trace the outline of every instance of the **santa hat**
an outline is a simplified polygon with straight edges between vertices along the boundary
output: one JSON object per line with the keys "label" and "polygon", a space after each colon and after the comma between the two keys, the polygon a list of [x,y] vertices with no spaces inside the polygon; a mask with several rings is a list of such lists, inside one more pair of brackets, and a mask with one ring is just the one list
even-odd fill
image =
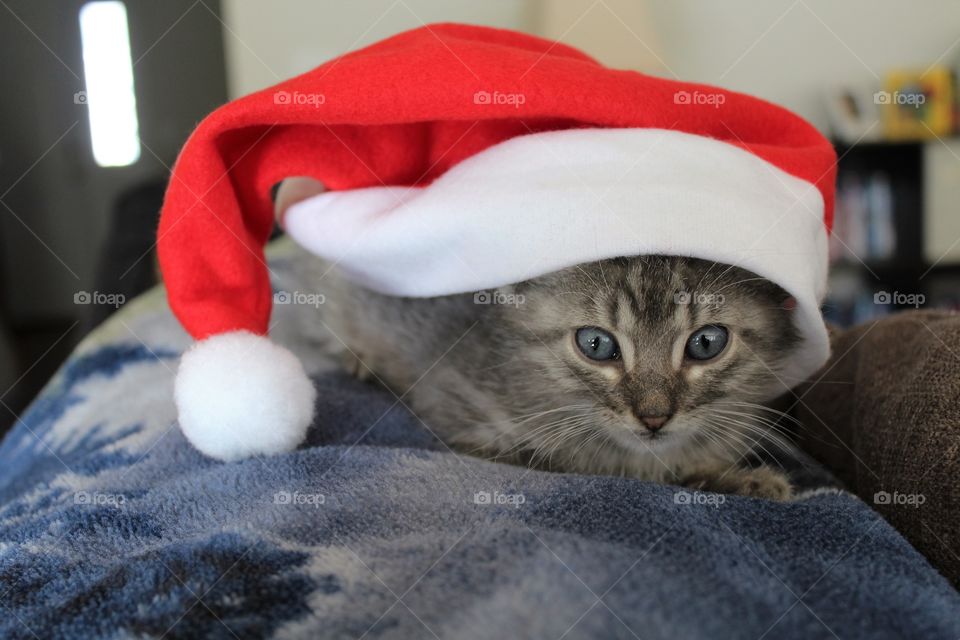
{"label": "santa hat", "polygon": [[780,107],[740,93],[607,68],[571,47],[518,33],[449,23],[411,30],[331,61],[303,75],[225,105],[206,118],[189,139],[174,168],[159,224],[159,254],[171,308],[197,344],[183,356],[175,385],[181,430],[200,451],[219,459],[290,450],[302,441],[313,417],[314,389],[297,357],[268,339],[272,294],[263,250],[274,223],[271,188],[291,175],[315,178],[329,190],[290,206],[283,222],[287,232],[307,249],[331,261],[362,286],[401,296],[433,296],[496,288],[583,262],[642,254],[692,256],[743,267],[777,283],[797,299],[796,320],[805,344],[782,378],[792,386],[821,366],[828,356],[828,339],[818,307],[826,288],[827,237],[832,221],[835,155],[831,145],[807,122]]}

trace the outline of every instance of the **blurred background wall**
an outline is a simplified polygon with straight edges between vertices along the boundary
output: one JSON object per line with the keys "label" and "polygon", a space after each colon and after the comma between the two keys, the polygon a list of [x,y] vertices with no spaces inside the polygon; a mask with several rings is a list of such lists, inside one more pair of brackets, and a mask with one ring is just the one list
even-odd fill
{"label": "blurred background wall", "polygon": [[363,0],[352,2],[339,2],[335,0],[282,0],[278,2],[252,2],[248,0],[223,0],[228,83],[230,97],[237,97],[306,71],[339,54],[367,45],[401,31],[436,22],[461,22],[532,31],[537,21],[538,5],[530,0],[497,0],[482,2],[471,0]]}
{"label": "blurred background wall", "polygon": [[822,93],[829,86],[878,84],[882,73],[894,67],[928,67],[932,62],[960,59],[960,2],[949,0],[906,2],[899,0],[765,0],[722,0],[495,0],[487,3],[468,0],[364,0],[347,4],[333,0],[282,0],[270,3],[241,0],[222,0],[230,97],[240,96],[316,66],[317,62],[425,22],[458,21],[522,30],[579,47],[608,65],[721,86],[750,93],[789,107],[825,131],[828,125]]}
{"label": "blurred background wall", "polygon": [[896,0],[775,0],[771,1],[727,0],[718,3],[701,0],[606,0],[596,5],[590,0],[541,1],[537,32],[583,48],[605,63],[664,76],[719,85],[757,95],[792,109],[825,131],[829,130],[822,93],[831,86],[879,84],[882,74],[891,68],[916,67],[923,69],[945,57],[952,61],[960,55],[960,3],[947,0],[902,3]]}
{"label": "blurred background wall", "polygon": [[[4,0],[0,5],[0,77],[6,90],[0,108],[0,381],[0,425],[23,406],[77,341],[116,307],[77,297],[84,293],[122,294],[124,301],[155,281],[152,233],[168,170],[193,125],[219,104],[307,70],[330,57],[427,22],[455,21],[518,29],[577,46],[609,65],[733,88],[763,97],[797,111],[835,140],[842,161],[833,289],[826,311],[833,319],[846,324],[910,306],[960,306],[960,212],[960,156],[955,113],[938,124],[930,105],[946,96],[954,113],[956,91],[932,80],[954,71],[960,58],[960,3],[950,0],[909,3],[898,0],[724,0],[354,0],[125,0],[140,143],[139,158],[124,166],[98,166],[92,155],[88,105],[75,97],[87,83],[78,20],[86,0]],[[898,89],[930,99],[907,134],[897,136],[874,92]],[[896,85],[896,69],[910,72]]]}

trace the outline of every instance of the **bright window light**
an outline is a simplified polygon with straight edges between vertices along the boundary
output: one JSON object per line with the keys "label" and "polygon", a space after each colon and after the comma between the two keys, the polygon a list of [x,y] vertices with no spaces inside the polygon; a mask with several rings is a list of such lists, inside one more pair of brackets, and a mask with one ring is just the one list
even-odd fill
{"label": "bright window light", "polygon": [[86,90],[77,96],[77,102],[86,102],[89,115],[93,156],[99,166],[127,166],[137,161],[140,156],[140,147],[132,64],[126,8],[123,2],[112,0],[100,0],[83,5],[79,17]]}

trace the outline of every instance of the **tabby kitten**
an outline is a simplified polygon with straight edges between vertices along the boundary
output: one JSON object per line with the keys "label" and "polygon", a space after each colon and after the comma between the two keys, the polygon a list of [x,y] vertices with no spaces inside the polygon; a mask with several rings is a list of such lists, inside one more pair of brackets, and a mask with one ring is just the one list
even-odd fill
{"label": "tabby kitten", "polygon": [[785,475],[771,467],[743,465],[741,459],[776,434],[775,412],[763,404],[785,390],[777,375],[801,341],[791,317],[795,301],[780,287],[743,269],[686,257],[649,256],[615,259],[577,266],[492,292],[419,299],[383,296],[353,285],[330,272],[320,282],[327,298],[321,320],[337,338],[334,342],[354,373],[386,383],[447,445],[467,453],[540,468],[582,473],[624,475],[724,492],[788,499],[792,490]]}

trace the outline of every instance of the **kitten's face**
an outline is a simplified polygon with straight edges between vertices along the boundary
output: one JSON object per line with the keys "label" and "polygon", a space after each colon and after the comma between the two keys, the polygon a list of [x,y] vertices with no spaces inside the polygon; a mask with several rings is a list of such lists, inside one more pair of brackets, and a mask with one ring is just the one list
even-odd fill
{"label": "kitten's face", "polygon": [[706,441],[726,426],[742,435],[743,426],[735,428],[751,410],[750,405],[765,401],[786,390],[776,374],[800,342],[792,318],[793,301],[782,289],[742,269],[692,259],[653,256],[640,258],[609,260],[566,270],[516,286],[516,293],[524,295],[524,305],[503,315],[518,340],[523,340],[531,371],[529,387],[544,385],[549,391],[539,394],[539,405],[590,407],[595,422],[609,438],[631,449],[657,452],[701,436]]}

